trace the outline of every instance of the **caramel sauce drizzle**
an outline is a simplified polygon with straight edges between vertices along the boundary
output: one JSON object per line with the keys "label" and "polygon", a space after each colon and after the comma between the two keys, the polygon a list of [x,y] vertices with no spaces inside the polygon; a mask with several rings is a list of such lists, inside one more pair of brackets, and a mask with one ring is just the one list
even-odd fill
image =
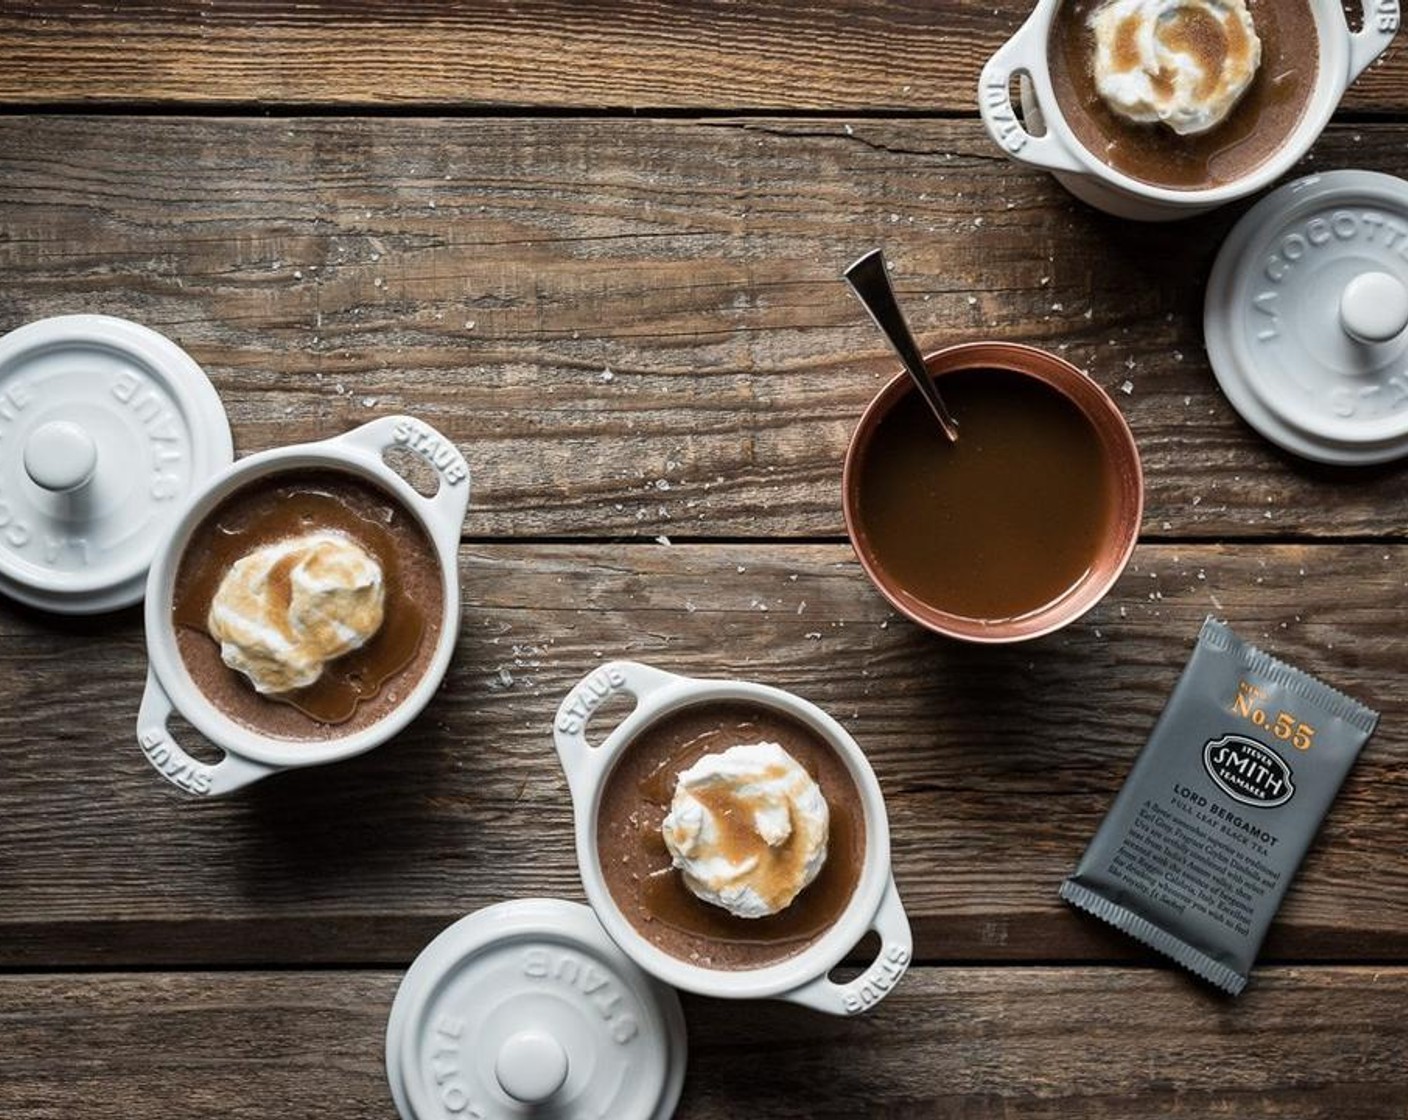
{"label": "caramel sauce drizzle", "polygon": [[[827,797],[830,816],[827,860],[818,876],[784,910],[767,917],[745,920],[693,895],[674,866],[659,827],[671,803],[678,774],[705,754],[755,739],[756,726],[746,723],[703,734],[689,741],[639,782],[638,790],[649,809],[631,820],[641,842],[658,856],[662,865],[642,881],[641,900],[652,918],[684,932],[724,942],[765,945],[813,939],[830,927],[851,897],[857,872],[855,853],[860,823],[835,798]],[[772,869],[780,881],[789,860],[799,861],[804,854],[794,835],[777,848],[771,850],[753,826],[755,806],[721,788],[715,791],[696,791],[695,795],[717,818],[725,851],[751,854],[763,848],[760,858],[776,860]]]}
{"label": "caramel sauce drizzle", "polygon": [[[769,845],[756,826],[756,813],[765,806],[761,799],[744,797],[721,783],[715,786],[694,790],[693,795],[714,818],[719,835],[718,844],[721,853],[730,863],[739,864],[752,860],[757,864],[751,878],[753,887],[770,907],[777,907],[801,874],[805,865],[806,849],[799,836],[794,808],[789,804],[788,809],[791,834],[778,846]],[[768,779],[780,779],[786,772],[774,766],[764,773]]]}
{"label": "caramel sauce drizzle", "polygon": [[[1187,54],[1196,60],[1204,74],[1195,95],[1205,99],[1213,93],[1230,61],[1245,62],[1251,51],[1251,41],[1239,20],[1229,20],[1225,26],[1207,12],[1193,8],[1180,8],[1157,29],[1157,37],[1176,53]],[[1116,32],[1112,61],[1116,70],[1123,73],[1134,70],[1141,64],[1138,41],[1141,18],[1135,13],[1122,20]],[[1151,76],[1151,83],[1159,96],[1166,98],[1173,94],[1173,74],[1165,69]]]}
{"label": "caramel sauce drizzle", "polygon": [[1112,60],[1117,71],[1124,72],[1134,70],[1140,64],[1140,54],[1138,46],[1138,36],[1141,20],[1138,14],[1134,13],[1124,18],[1117,29]]}
{"label": "caramel sauce drizzle", "polygon": [[1195,92],[1200,99],[1209,97],[1220,82],[1229,56],[1232,52],[1228,36],[1234,32],[1246,41],[1240,23],[1230,19],[1226,29],[1213,17],[1201,9],[1180,8],[1160,31],[1160,37],[1176,52],[1190,55],[1197,61],[1203,72],[1203,76]]}

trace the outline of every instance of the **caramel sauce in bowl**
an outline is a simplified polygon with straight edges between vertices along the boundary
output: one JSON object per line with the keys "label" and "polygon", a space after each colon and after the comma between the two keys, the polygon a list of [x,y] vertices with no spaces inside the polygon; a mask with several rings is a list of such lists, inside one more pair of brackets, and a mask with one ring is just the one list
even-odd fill
{"label": "caramel sauce in bowl", "polygon": [[[782,690],[746,681],[691,679],[634,662],[616,661],[599,666],[577,683],[560,704],[554,725],[554,743],[572,794],[578,863],[588,900],[611,938],[643,969],[674,987],[720,998],[779,998],[841,1016],[864,1012],[884,997],[907,970],[912,950],[911,932],[891,874],[888,820],[879,784],[863,752],[843,727],[814,704]],[[749,739],[778,740],[818,782],[833,817],[826,864],[819,876],[782,912],[761,920],[740,918],[694,897],[678,881],[658,829],[680,764]],[[871,929],[880,934],[881,950],[856,979],[840,985],[828,975]],[[635,709],[593,746],[586,730],[602,705],[619,694],[635,698]],[[650,920],[672,928],[668,938],[644,932]],[[634,863],[629,868],[617,865],[624,854]]]}
{"label": "caramel sauce in bowl", "polygon": [[[451,442],[414,417],[383,417],[334,439],[264,452],[245,458],[212,479],[192,499],[156,552],[148,577],[144,613],[149,670],[137,727],[138,742],[150,763],[171,783],[194,795],[220,795],[283,769],[327,763],[360,754],[390,740],[425,707],[447,670],[459,629],[458,543],[469,496],[469,470]],[[218,646],[202,629],[204,607],[225,563],[234,560],[239,544],[266,544],[281,531],[319,528],[303,518],[332,522],[324,527],[355,538],[381,559],[388,581],[388,610],[405,603],[401,564],[381,517],[397,531],[416,535],[432,582],[431,617],[422,608],[388,621],[363,649],[347,655],[323,687],[279,698],[262,698],[220,662]],[[434,496],[424,498],[384,462],[384,451],[406,448],[427,458],[439,475]],[[225,755],[217,764],[201,762],[182,748],[166,725],[176,711]],[[245,534],[248,508],[264,495],[270,498],[256,519],[264,528]],[[213,674],[224,674],[219,688],[212,687]]]}
{"label": "caramel sauce in bowl", "polygon": [[1086,374],[1053,354],[1014,343],[984,342],[957,345],[927,356],[926,363],[956,415],[960,436],[954,444],[934,437],[905,373],[888,383],[866,409],[853,434],[843,472],[843,505],[848,532],[861,566],[883,596],[901,613],[936,633],[983,644],[1033,639],[1065,626],[1089,610],[1115,583],[1133,553],[1142,517],[1143,483],[1138,450],[1127,424],[1110,397]]}

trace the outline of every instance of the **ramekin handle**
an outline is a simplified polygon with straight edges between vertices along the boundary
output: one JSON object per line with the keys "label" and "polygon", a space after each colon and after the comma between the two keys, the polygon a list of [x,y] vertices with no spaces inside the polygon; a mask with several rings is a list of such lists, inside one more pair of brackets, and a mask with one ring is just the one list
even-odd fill
{"label": "ramekin handle", "polygon": [[390,471],[382,457],[384,452],[394,448],[403,448],[419,455],[438,472],[440,483],[435,494],[429,497],[417,494],[416,499],[441,548],[457,549],[470,496],[470,472],[464,457],[453,442],[425,422],[406,415],[391,415],[374,420],[326,442],[354,452],[381,472]]}
{"label": "ramekin handle", "polygon": [[597,710],[612,697],[621,694],[633,696],[637,706],[650,695],[686,679],[635,661],[614,661],[601,665],[582,678],[569,692],[560,705],[554,720],[553,733],[556,750],[575,801],[599,767],[600,751],[586,740],[586,729]]}
{"label": "ramekin handle", "polygon": [[881,946],[877,957],[860,976],[846,984],[838,984],[825,975],[778,998],[833,1015],[852,1016],[867,1011],[887,996],[907,970],[912,958],[912,936],[908,919],[891,876],[870,928],[880,935]]}
{"label": "ramekin handle", "polygon": [[188,793],[199,796],[218,796],[228,793],[274,773],[275,769],[229,753],[216,765],[207,765],[194,758],[181,748],[169,732],[167,725],[174,706],[150,667],[138,717],[137,730],[138,742],[149,763],[169,782]]}
{"label": "ramekin handle", "polygon": [[1352,82],[1387,49],[1399,29],[1401,20],[1400,0],[1361,0],[1363,15],[1363,26],[1359,32],[1350,32],[1350,60],[1347,84]]}
{"label": "ramekin handle", "polygon": [[[1045,66],[1045,45],[1036,25],[1039,9],[992,55],[982,70],[978,93],[978,103],[983,122],[993,140],[1012,158],[1050,171],[1081,172],[1085,170],[1075,156],[1056,135],[1048,123],[1045,135],[1038,137],[1028,131],[1013,109],[1010,90],[1012,75],[1023,72],[1033,75]],[[1043,103],[1033,80],[1033,96],[1037,98],[1044,118],[1049,122],[1053,115],[1051,107]]]}

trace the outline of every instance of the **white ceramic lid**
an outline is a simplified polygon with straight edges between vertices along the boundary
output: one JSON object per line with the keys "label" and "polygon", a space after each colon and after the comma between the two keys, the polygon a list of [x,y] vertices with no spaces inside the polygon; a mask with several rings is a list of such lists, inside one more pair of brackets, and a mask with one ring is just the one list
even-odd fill
{"label": "white ceramic lid", "polygon": [[233,461],[231,433],[218,395],[197,363],[171,340],[137,323],[98,314],[44,318],[0,337],[0,590],[29,605],[64,613],[94,613],[131,605],[143,597],[147,570],[159,543],[197,485]]}
{"label": "white ceramic lid", "polygon": [[1336,464],[1374,464],[1408,454],[1408,182],[1386,174],[1344,169],[1302,178],[1266,196],[1237,223],[1221,248],[1207,289],[1204,324],[1208,355],[1223,392],[1244,419],[1269,440],[1305,458]]}
{"label": "white ceramic lid", "polygon": [[673,1115],[683,1083],[686,1053],[684,1018],[675,992],[642,973],[609,939],[589,907],[552,899],[528,899],[498,904],[470,915],[444,930],[412,963],[394,1000],[387,1027],[386,1062],[392,1094],[402,1120],[440,1120],[448,1116],[505,1120],[524,1117],[560,1118],[597,1117],[613,1120],[666,1120]]}

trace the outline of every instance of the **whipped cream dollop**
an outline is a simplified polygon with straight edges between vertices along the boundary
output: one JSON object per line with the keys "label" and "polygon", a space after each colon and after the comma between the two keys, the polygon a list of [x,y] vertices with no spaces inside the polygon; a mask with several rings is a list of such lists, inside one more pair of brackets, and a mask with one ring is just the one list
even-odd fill
{"label": "whipped cream dollop", "polygon": [[224,664],[244,674],[261,694],[278,694],[309,686],[319,679],[327,663],[364,645],[382,626],[385,596],[383,574],[378,562],[354,540],[334,532],[317,532],[278,541],[247,554],[233,564],[219,585],[208,613],[207,630],[220,644]]}
{"label": "whipped cream dollop", "polygon": [[1088,18],[1096,40],[1092,71],[1097,91],[1113,113],[1131,121],[1145,123],[1161,122],[1183,136],[1203,132],[1223,121],[1253,81],[1261,58],[1261,45],[1245,0],[1109,0]]}
{"label": "whipped cream dollop", "polygon": [[743,744],[703,757],[679,775],[670,811],[662,823],[662,833],[675,865],[693,894],[742,918],[759,918],[781,912],[818,876],[826,860],[830,810],[820,789],[809,773],[778,743]]}

